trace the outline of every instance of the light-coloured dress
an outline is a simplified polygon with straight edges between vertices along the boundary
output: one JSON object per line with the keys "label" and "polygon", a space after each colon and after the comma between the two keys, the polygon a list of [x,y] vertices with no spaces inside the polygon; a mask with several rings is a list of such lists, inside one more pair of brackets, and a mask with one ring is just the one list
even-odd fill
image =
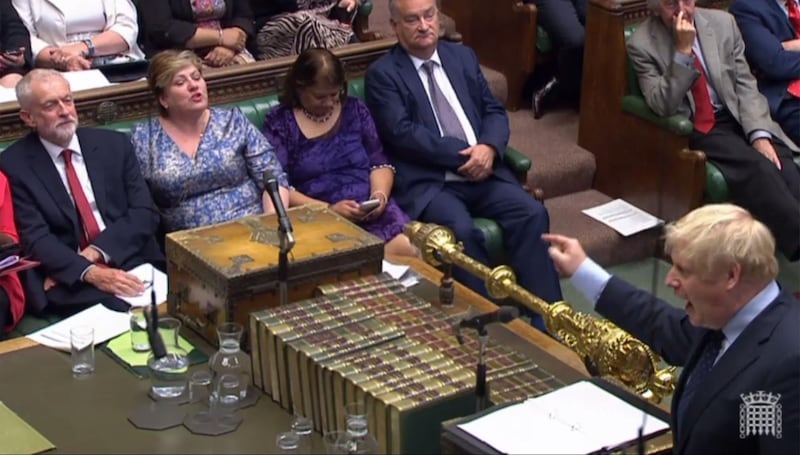
{"label": "light-coloured dress", "polygon": [[169,232],[224,222],[249,215],[263,213],[262,195],[264,190],[263,175],[268,170],[276,176],[281,186],[288,187],[286,176],[269,142],[238,108],[232,109],[212,108],[209,121],[194,159],[182,151],[163,128],[158,118],[152,118],[139,123],[133,128],[132,139],[142,174],[148,185],[161,215],[164,231]]}

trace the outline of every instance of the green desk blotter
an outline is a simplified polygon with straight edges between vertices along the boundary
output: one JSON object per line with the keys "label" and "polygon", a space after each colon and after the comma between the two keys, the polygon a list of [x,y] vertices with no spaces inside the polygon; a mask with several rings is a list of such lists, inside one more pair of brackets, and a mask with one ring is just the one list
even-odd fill
{"label": "green desk blotter", "polygon": [[56,448],[52,443],[4,404],[0,401],[0,441],[2,441],[2,453],[25,454],[38,454]]}
{"label": "green desk blotter", "polygon": [[[149,377],[147,366],[147,360],[150,352],[134,352],[131,346],[130,332],[126,332],[111,340],[99,348],[119,363],[124,366],[136,376],[143,379]],[[208,355],[196,347],[183,337],[179,337],[179,345],[189,353],[188,358],[191,365],[199,364],[208,362]]]}

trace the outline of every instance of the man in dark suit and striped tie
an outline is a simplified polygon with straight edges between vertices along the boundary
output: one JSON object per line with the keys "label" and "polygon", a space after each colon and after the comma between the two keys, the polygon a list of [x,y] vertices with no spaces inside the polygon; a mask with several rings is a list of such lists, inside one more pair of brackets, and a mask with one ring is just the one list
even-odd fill
{"label": "man in dark suit and striped tie", "polygon": [[[598,312],[647,344],[670,364],[684,367],[672,401],[673,454],[798,454],[800,445],[800,303],[781,289],[775,280],[778,272],[774,240],[768,229],[742,208],[727,203],[698,208],[666,228],[666,250],[673,262],[665,282],[681,298],[686,300],[686,309],[682,310],[609,274],[588,258],[577,240],[557,235],[544,235],[551,242],[550,253],[557,267],[595,306]],[[755,404],[761,413],[758,419],[749,419],[748,407]]]}
{"label": "man in dark suit and striped tie", "polygon": [[[509,136],[508,117],[502,104],[492,95],[482,74],[475,53],[465,46],[439,41],[439,13],[434,0],[389,0],[391,21],[400,43],[370,67],[366,75],[366,101],[388,155],[396,169],[393,196],[411,218],[450,227],[470,257],[484,263],[490,261],[481,231],[474,226],[472,216],[494,219],[502,228],[505,249],[520,285],[549,302],[562,300],[557,274],[539,235],[549,230],[549,216],[545,207],[525,192],[503,160]],[[476,291],[487,294],[483,281],[458,268],[454,273],[455,278]],[[544,326],[540,316],[533,314],[532,323],[544,331]]]}

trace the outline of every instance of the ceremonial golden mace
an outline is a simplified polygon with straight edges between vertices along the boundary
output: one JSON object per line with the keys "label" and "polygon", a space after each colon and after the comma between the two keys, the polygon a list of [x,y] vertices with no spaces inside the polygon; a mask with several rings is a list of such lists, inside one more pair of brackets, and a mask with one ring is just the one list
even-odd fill
{"label": "ceremonial golden mace", "polygon": [[543,316],[547,330],[580,356],[592,374],[612,377],[654,403],[660,403],[663,397],[672,393],[675,387],[675,367],[659,368],[662,359],[646,345],[609,321],[574,311],[568,303],[561,301],[550,304],[518,285],[513,270],[505,265],[492,269],[466,255],[450,229],[434,224],[411,222],[405,226],[404,232],[419,249],[425,262],[437,267],[444,265],[456,265],[485,280],[487,291],[492,298],[499,299],[510,298]]}

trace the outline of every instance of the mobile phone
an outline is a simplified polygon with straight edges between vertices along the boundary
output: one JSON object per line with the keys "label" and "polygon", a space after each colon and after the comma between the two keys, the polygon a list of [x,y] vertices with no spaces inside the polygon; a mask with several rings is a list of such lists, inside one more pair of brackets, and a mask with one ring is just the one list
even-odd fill
{"label": "mobile phone", "polygon": [[377,208],[380,204],[380,200],[378,199],[370,199],[359,204],[359,209],[363,212],[369,212]]}
{"label": "mobile phone", "polygon": [[22,51],[18,49],[14,49],[16,50],[8,50],[4,51],[4,53],[12,56],[18,56],[22,54]]}

